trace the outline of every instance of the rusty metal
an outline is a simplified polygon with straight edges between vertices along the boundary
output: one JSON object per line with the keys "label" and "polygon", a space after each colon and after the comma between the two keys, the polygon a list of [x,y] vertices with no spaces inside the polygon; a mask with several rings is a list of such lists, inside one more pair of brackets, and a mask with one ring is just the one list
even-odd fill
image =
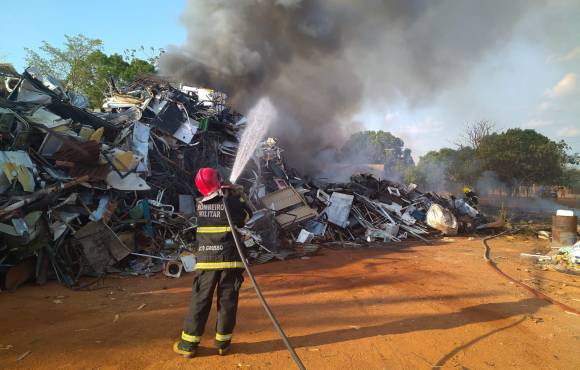
{"label": "rusty metal", "polygon": [[61,161],[78,163],[82,163],[93,166],[98,164],[100,155],[100,144],[94,141],[89,141],[82,143],[76,143],[72,146],[68,141],[63,143],[63,147],[54,154],[54,159]]}
{"label": "rusty metal", "polygon": [[555,246],[569,246],[575,244],[577,240],[577,216],[566,216],[552,215],[552,244]]}

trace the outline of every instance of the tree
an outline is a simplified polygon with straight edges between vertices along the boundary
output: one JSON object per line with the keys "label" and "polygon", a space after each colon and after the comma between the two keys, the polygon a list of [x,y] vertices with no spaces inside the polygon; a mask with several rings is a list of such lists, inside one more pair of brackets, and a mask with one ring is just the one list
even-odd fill
{"label": "tree", "polygon": [[472,123],[466,122],[465,130],[461,137],[461,141],[458,145],[459,147],[468,146],[476,150],[478,149],[482,140],[493,133],[495,125],[491,121],[485,120],[480,120]]}
{"label": "tree", "polygon": [[386,132],[382,131],[366,131],[353,134],[341,148],[339,156],[342,161],[360,164],[384,164],[385,174],[388,178],[397,179],[401,178],[407,168],[414,166],[414,162],[411,154],[411,150],[404,147],[404,141],[388,132]]}
{"label": "tree", "polygon": [[407,165],[412,165],[413,161],[410,149],[404,148],[404,141],[388,132],[386,132],[382,131],[365,131],[356,133],[352,135],[343,146],[340,152],[341,159],[353,163],[384,163],[388,161],[392,161],[401,162]]}
{"label": "tree", "polygon": [[161,48],[156,48],[152,47],[146,48],[143,46],[138,47],[140,48],[134,49],[125,49],[123,53],[124,55],[124,59],[129,62],[133,60],[140,59],[157,68],[161,54],[165,53],[165,49]]}
{"label": "tree", "polygon": [[90,76],[90,72],[91,66],[89,60],[90,55],[98,51],[102,51],[102,41],[99,39],[91,39],[81,34],[74,36],[65,35],[65,39],[64,48],[59,48],[52,45],[44,40],[40,49],[42,54],[25,47],[26,55],[25,59],[29,66],[35,66],[44,74],[51,75],[61,81],[67,89],[76,93],[83,93],[83,88]]}
{"label": "tree", "polygon": [[99,106],[102,102],[105,93],[109,88],[109,80],[114,79],[115,83],[122,86],[132,81],[138,76],[155,72],[154,66],[148,62],[140,59],[134,58],[127,62],[120,54],[113,54],[109,56],[100,51],[96,51],[90,55],[87,59],[90,68],[89,77],[83,87],[83,92],[88,96],[92,106]]}
{"label": "tree", "polygon": [[[87,95],[92,106],[97,107],[101,105],[105,93],[109,88],[109,82],[112,78],[120,85],[126,84],[140,75],[155,72],[154,64],[158,58],[151,56],[149,61],[137,58],[138,49],[125,50],[125,57],[118,54],[106,55],[102,50],[103,45],[100,39],[91,39],[79,34],[75,36],[65,35],[66,42],[63,48],[58,48],[44,41],[40,49],[43,55],[26,48],[27,55],[26,60],[28,64],[39,68],[41,72],[58,78],[69,91]],[[145,48],[141,47],[140,51],[145,52]],[[154,48],[150,49],[155,52]]]}
{"label": "tree", "polygon": [[459,149],[443,148],[437,151],[431,151],[422,156],[413,170],[411,176],[408,180],[412,180],[423,188],[432,191],[451,191],[462,187],[467,184],[475,184],[481,172],[481,167],[477,159],[475,150],[469,147],[464,147]]}
{"label": "tree", "polygon": [[580,169],[572,167],[568,167],[564,169],[562,177],[560,184],[569,188],[570,191],[575,194],[580,193]]}
{"label": "tree", "polygon": [[456,151],[449,148],[443,148],[437,151],[431,151],[420,157],[418,162],[412,171],[407,174],[406,182],[412,182],[418,184],[423,189],[431,191],[440,191],[449,189],[450,179],[450,171],[453,166],[454,159],[456,155]]}
{"label": "tree", "polygon": [[570,149],[564,141],[555,142],[532,129],[517,129],[509,129],[502,133],[494,133],[482,139],[477,152],[477,157],[481,162],[483,170],[492,171],[497,175],[499,179],[514,188],[524,185],[529,186],[533,184],[546,185],[557,184],[562,177],[566,164],[576,164],[578,158],[577,154],[570,155],[566,152]]}

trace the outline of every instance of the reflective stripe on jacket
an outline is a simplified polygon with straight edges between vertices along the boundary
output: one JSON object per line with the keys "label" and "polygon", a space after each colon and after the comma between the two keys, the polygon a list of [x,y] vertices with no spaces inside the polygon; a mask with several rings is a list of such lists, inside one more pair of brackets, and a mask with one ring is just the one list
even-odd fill
{"label": "reflective stripe on jacket", "polygon": [[[235,245],[233,237],[233,231],[228,222],[224,206],[222,194],[213,194],[215,195],[201,199],[197,201],[197,218],[198,222],[197,233],[197,251],[196,255],[197,259],[196,269],[202,270],[206,270],[210,269],[243,268],[243,264]],[[252,215],[251,211],[243,201],[239,197],[231,196],[227,196],[226,201],[233,223],[238,227],[242,227],[246,219]]]}

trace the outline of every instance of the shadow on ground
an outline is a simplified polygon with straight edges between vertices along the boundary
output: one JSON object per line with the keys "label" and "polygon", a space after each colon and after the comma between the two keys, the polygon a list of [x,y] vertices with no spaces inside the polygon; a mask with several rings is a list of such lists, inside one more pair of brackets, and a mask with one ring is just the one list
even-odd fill
{"label": "shadow on ground", "polygon": [[[353,329],[344,329],[292,337],[293,346],[300,347],[317,346],[383,335],[393,335],[420,331],[449,329],[471,324],[500,320],[523,315],[533,314],[549,303],[533,298],[528,298],[521,301],[484,304],[467,307],[455,312],[447,314],[425,315],[393,321],[379,325],[363,327],[357,330]],[[248,354],[254,354],[286,349],[280,340],[265,341],[250,343],[235,343],[235,351]],[[450,354],[442,358],[439,362],[445,362]],[[472,343],[484,338],[476,338]]]}

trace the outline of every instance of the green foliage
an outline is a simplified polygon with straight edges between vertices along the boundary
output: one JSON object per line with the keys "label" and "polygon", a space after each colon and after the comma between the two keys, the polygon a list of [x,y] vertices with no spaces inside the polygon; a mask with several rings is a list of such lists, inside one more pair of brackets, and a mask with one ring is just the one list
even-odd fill
{"label": "green foliage", "polygon": [[452,180],[461,185],[475,185],[483,170],[480,161],[477,156],[477,150],[469,147],[457,149],[457,152],[454,163],[454,169],[452,172]]}
{"label": "green foliage", "polygon": [[463,147],[456,150],[449,148],[443,148],[437,151],[431,151],[420,157],[419,161],[407,179],[410,182],[415,182],[423,188],[437,191],[450,190],[463,184],[472,184],[476,182],[481,172],[479,162],[476,157],[476,151],[469,147]]}
{"label": "green foliage", "polygon": [[[109,82],[112,78],[121,85],[125,84],[140,75],[154,72],[158,56],[151,56],[145,60],[135,57],[139,51],[145,52],[145,47],[125,51],[125,57],[118,54],[106,55],[102,50],[103,45],[101,40],[88,38],[80,34],[75,36],[64,35],[66,40],[63,48],[58,48],[44,41],[40,49],[41,53],[26,48],[26,62],[30,65],[39,68],[41,72],[58,78],[68,90],[87,95],[92,106],[99,107],[105,94],[109,87]],[[155,48],[151,48],[151,52],[155,52]]]}
{"label": "green foliage", "polygon": [[407,178],[408,182],[412,182],[418,184],[424,189],[439,191],[447,188],[450,181],[450,171],[453,167],[452,163],[455,157],[456,151],[449,148],[443,148],[438,151],[431,151],[420,157],[418,162],[412,172],[412,176]]}
{"label": "green foliage", "polygon": [[81,34],[74,36],[65,35],[66,40],[62,49],[43,41],[40,48],[41,54],[25,47],[26,55],[25,59],[28,65],[37,67],[44,74],[51,75],[62,81],[66,88],[76,93],[83,92],[83,87],[90,75],[90,67],[89,56],[102,49],[102,41],[99,39],[91,39]]}
{"label": "green foliage", "polygon": [[125,61],[131,61],[137,59],[142,60],[153,66],[157,67],[159,60],[160,56],[166,51],[161,48],[156,48],[152,47],[146,48],[143,46],[138,47],[140,48],[134,49],[125,49],[123,53]]}
{"label": "green foliage", "polygon": [[376,164],[384,164],[385,174],[388,178],[399,179],[406,175],[407,170],[413,167],[414,163],[410,149],[404,147],[404,141],[390,133],[382,131],[367,131],[355,133],[349,138],[340,151],[339,156],[342,161],[353,163]]}
{"label": "green foliage", "polygon": [[109,82],[112,78],[117,84],[122,85],[128,83],[140,75],[154,72],[154,66],[146,61],[139,59],[133,59],[128,62],[119,54],[113,54],[108,56],[100,51],[97,51],[90,55],[88,59],[90,67],[90,76],[83,88],[83,92],[88,96],[92,106],[99,106],[103,100],[104,94],[109,89]]}
{"label": "green foliage", "polygon": [[580,178],[575,169],[565,167],[569,164],[578,163],[578,154],[571,155],[566,152],[570,149],[563,141],[555,142],[533,130],[510,129],[505,132],[487,135],[481,139],[478,149],[474,149],[470,147],[461,147],[457,150],[446,148],[430,152],[421,157],[417,165],[408,178],[427,189],[434,190],[449,190],[464,185],[476,185],[482,174],[487,171],[493,173],[502,182],[511,187],[516,187],[522,185],[529,186],[533,184],[544,185],[553,185],[558,184],[571,185]]}
{"label": "green foliage", "polygon": [[483,170],[493,171],[499,179],[509,185],[514,186],[524,185],[528,186],[532,184],[548,185],[557,184],[562,177],[566,164],[573,163],[577,160],[577,155],[571,156],[567,154],[568,147],[565,142],[555,142],[534,130],[515,128],[502,133],[495,133],[484,138],[481,142],[476,156],[481,162]]}
{"label": "green foliage", "polygon": [[560,183],[561,185],[569,187],[573,193],[580,193],[580,169],[572,167],[566,167],[563,172],[562,179],[561,177]]}
{"label": "green foliage", "polygon": [[340,157],[344,160],[356,163],[384,163],[391,162],[400,163],[404,166],[413,165],[413,160],[411,156],[411,150],[404,148],[404,141],[390,133],[382,131],[366,131],[355,133],[349,138],[340,151]]}

